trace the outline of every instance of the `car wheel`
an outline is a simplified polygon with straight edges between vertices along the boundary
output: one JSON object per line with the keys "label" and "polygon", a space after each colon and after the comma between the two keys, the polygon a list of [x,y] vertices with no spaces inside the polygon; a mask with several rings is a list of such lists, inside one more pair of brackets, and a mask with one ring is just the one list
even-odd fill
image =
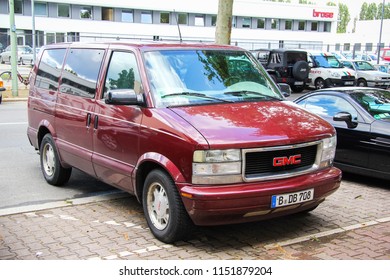
{"label": "car wheel", "polygon": [[59,186],[65,184],[69,179],[71,174],[72,168],[65,168],[61,165],[55,143],[51,135],[47,133],[43,138],[40,147],[40,156],[41,168],[45,179],[48,183],[52,185]]}
{"label": "car wheel", "polygon": [[357,86],[360,87],[367,87],[367,82],[363,79],[359,79],[357,82]]}
{"label": "car wheel", "polygon": [[0,105],[2,102],[2,94],[0,92]]}
{"label": "car wheel", "polygon": [[299,86],[292,85],[291,87],[292,91],[296,93],[300,93],[305,89],[305,85]]}
{"label": "car wheel", "polygon": [[0,64],[4,64],[5,63],[2,56],[0,56]]}
{"label": "car wheel", "polygon": [[325,81],[321,78],[317,78],[315,81],[315,88],[317,89],[321,89],[326,87],[325,85]]}
{"label": "car wheel", "polygon": [[24,65],[23,59],[21,56],[18,61],[18,62],[20,65]]}
{"label": "car wheel", "polygon": [[163,171],[158,169],[157,169],[150,172],[146,178],[143,191],[143,209],[149,227],[154,236],[161,241],[167,243],[171,243],[180,240],[186,236],[192,226],[192,222],[189,217],[185,209],[180,196],[174,183],[170,176]]}

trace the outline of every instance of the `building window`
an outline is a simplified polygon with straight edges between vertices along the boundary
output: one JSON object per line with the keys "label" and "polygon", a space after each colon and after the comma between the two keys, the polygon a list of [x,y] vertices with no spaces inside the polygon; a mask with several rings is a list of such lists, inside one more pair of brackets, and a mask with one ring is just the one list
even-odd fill
{"label": "building window", "polygon": [[46,33],[46,44],[54,44],[55,42],[55,33]]}
{"label": "building window", "polygon": [[92,12],[92,8],[90,7],[82,7],[80,10],[80,18],[83,19],[92,19],[93,17]]}
{"label": "building window", "polygon": [[131,10],[122,10],[121,21],[124,22],[128,22],[132,23],[134,22],[133,11]]}
{"label": "building window", "polygon": [[311,31],[318,31],[318,22],[311,22]]}
{"label": "building window", "polygon": [[184,13],[180,13],[179,15],[178,13],[178,24],[180,24],[187,25],[188,23],[188,15]]}
{"label": "building window", "polygon": [[217,20],[217,16],[215,15],[213,15],[211,19],[211,24],[212,26],[216,26]]}
{"label": "building window", "polygon": [[298,30],[303,31],[305,30],[305,21],[299,21],[298,24]]}
{"label": "building window", "polygon": [[65,42],[65,33],[56,33],[56,43],[60,43]]}
{"label": "building window", "polygon": [[195,26],[204,26],[204,16],[202,15],[196,15],[195,18]]}
{"label": "building window", "polygon": [[151,24],[152,22],[152,12],[148,11],[145,11],[141,13],[141,23],[146,23]]}
{"label": "building window", "polygon": [[64,4],[58,4],[58,9],[57,7],[58,13],[58,17],[62,17],[69,18],[70,16],[70,5]]}
{"label": "building window", "polygon": [[110,8],[102,7],[102,20],[110,21],[114,21],[114,12],[113,8]]}
{"label": "building window", "polygon": [[169,12],[161,12],[160,15],[160,23],[167,24],[171,23],[170,22],[170,16]]}
{"label": "building window", "polygon": [[279,27],[279,20],[277,19],[271,19],[271,29],[277,29],[278,31]]}
{"label": "building window", "polygon": [[263,19],[257,19],[257,28],[262,29],[266,28],[265,27],[265,19],[261,18]]}
{"label": "building window", "polygon": [[43,3],[36,2],[34,3],[35,15],[38,16],[47,16],[47,3]]}
{"label": "building window", "polygon": [[331,23],[329,22],[325,22],[324,25],[324,32],[331,32]]}
{"label": "building window", "polygon": [[15,1],[14,2],[14,13],[17,14],[23,14],[23,1],[21,0],[17,0]]}
{"label": "building window", "polygon": [[237,19],[234,15],[232,18],[232,27],[236,27]]}
{"label": "building window", "polygon": [[242,18],[242,27],[245,28],[251,28],[251,18]]}
{"label": "building window", "polygon": [[285,23],[285,30],[292,30],[292,20],[286,20]]}

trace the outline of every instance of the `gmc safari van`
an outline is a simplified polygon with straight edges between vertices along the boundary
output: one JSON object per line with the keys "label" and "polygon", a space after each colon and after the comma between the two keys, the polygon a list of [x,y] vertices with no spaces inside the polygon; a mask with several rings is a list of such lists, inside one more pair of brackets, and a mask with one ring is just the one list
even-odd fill
{"label": "gmc safari van", "polygon": [[143,207],[148,226],[157,239],[168,243],[185,238],[193,225],[216,225],[254,221],[313,210],[340,186],[341,171],[333,166],[336,143],[335,129],[322,119],[286,101],[264,69],[249,52],[237,47],[199,44],[72,43],[51,45],[43,48],[32,70],[28,103],[28,137],[33,147],[39,151],[43,175],[48,183],[56,186],[65,184],[71,175],[72,167],[81,170],[111,185],[135,195]]}

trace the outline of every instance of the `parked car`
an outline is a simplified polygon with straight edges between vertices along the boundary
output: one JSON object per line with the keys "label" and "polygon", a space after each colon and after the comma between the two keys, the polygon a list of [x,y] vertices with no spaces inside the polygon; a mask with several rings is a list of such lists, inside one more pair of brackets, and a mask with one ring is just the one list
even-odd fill
{"label": "parked car", "polygon": [[341,171],[332,166],[336,143],[335,129],[321,118],[285,101],[278,88],[261,65],[249,52],[238,47],[202,44],[165,44],[143,43],[135,44],[119,43],[87,43],[53,44],[43,48],[31,72],[28,105],[28,137],[34,148],[40,151],[41,170],[46,181],[53,185],[63,185],[69,180],[72,168],[77,168],[109,184],[135,195],[142,204],[149,229],[160,241],[171,242],[186,237],[192,225],[213,225],[255,221],[294,213],[311,211],[340,186]]}
{"label": "parked car", "polygon": [[372,88],[350,87],[343,87],[313,91],[293,101],[306,109],[321,116],[335,127],[337,131],[337,147],[335,161],[335,165],[344,171],[369,176],[390,180],[390,92],[382,89]]}
{"label": "parked car", "polygon": [[308,77],[310,70],[307,59],[307,52],[303,50],[279,49],[274,49],[270,50],[264,49],[250,51],[262,64],[273,79],[278,83],[284,83],[289,84],[293,92],[302,92],[310,81]]}
{"label": "parked car", "polygon": [[0,105],[2,102],[2,92],[6,90],[4,86],[3,80],[0,78]]}
{"label": "parked car", "polygon": [[377,55],[373,53],[363,52],[358,52],[353,55],[352,53],[347,57],[339,60],[363,60],[368,62],[372,65],[378,70],[385,73],[389,73],[390,75],[390,70],[389,65],[390,61],[386,61],[381,58],[379,58],[379,64],[378,61],[378,57]]}
{"label": "parked car", "polygon": [[356,73],[352,70],[344,67],[342,63],[331,53],[311,51],[307,54],[309,54],[309,64],[311,68],[309,75],[311,82],[308,87],[314,87],[315,89],[319,89],[331,87],[344,86],[354,86],[356,82]]}
{"label": "parked car", "polygon": [[356,75],[357,80],[356,85],[363,87],[377,87],[387,89],[390,85],[390,74],[379,71],[372,65],[368,62],[363,60],[344,60],[342,62],[344,66],[356,72],[357,76]]}
{"label": "parked car", "polygon": [[[17,63],[25,65],[25,64],[29,65],[33,65],[33,50],[30,46],[26,45],[22,45],[24,46],[17,46]],[[6,63],[10,63],[11,61],[11,46],[9,46],[1,53],[0,54],[0,62],[1,64]]]}
{"label": "parked car", "polygon": [[381,58],[386,61],[390,61],[390,48],[382,48],[381,51]]}

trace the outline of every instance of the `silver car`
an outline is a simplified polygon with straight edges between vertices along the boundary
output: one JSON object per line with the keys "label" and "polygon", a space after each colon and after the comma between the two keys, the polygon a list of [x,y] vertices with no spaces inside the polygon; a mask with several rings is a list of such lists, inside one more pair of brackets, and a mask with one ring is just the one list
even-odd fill
{"label": "silver car", "polygon": [[344,66],[353,70],[357,72],[357,86],[364,87],[371,87],[382,88],[386,89],[386,88],[390,87],[390,74],[382,72],[376,69],[373,65],[366,61],[362,60],[342,60]]}
{"label": "silver car", "polygon": [[[26,45],[19,45],[21,46],[17,46],[17,60],[19,64],[23,64],[32,65],[33,61],[33,50],[30,46]],[[0,62],[1,64],[6,63],[10,63],[11,59],[11,46],[9,46],[1,53],[0,54]]]}

